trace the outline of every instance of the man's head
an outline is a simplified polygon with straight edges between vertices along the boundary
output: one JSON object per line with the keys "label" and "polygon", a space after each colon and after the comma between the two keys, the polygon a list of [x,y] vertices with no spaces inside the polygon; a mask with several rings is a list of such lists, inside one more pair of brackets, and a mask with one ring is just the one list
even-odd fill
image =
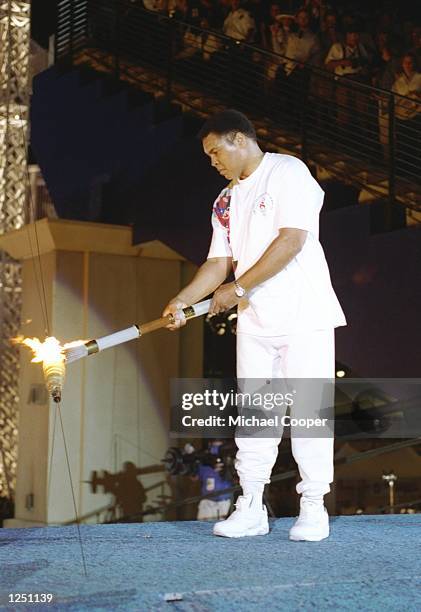
{"label": "man's head", "polygon": [[310,21],[309,13],[304,9],[300,9],[297,13],[295,18],[297,25],[300,30],[305,30],[309,27]]}
{"label": "man's head", "polygon": [[327,11],[325,17],[325,25],[327,29],[335,29],[337,25],[337,16],[335,12],[331,11]]}
{"label": "man's head", "polygon": [[189,7],[188,6],[188,1],[186,0],[176,0],[176,7],[180,12],[187,13]]}
{"label": "man's head", "polygon": [[274,1],[270,3],[269,8],[269,13],[270,17],[274,20],[281,14],[281,10],[280,5],[278,2]]}
{"label": "man's head", "polygon": [[414,54],[409,52],[403,55],[401,61],[402,68],[405,73],[409,74],[413,73],[416,69],[416,58]]}
{"label": "man's head", "polygon": [[413,47],[417,49],[421,48],[421,27],[417,26],[418,27],[414,27],[411,31],[411,39]]}
{"label": "man's head", "polygon": [[381,56],[383,61],[388,62],[392,60],[393,56],[392,48],[388,45],[384,45],[381,52]]}
{"label": "man's head", "polygon": [[241,177],[250,160],[251,156],[255,155],[258,148],[254,126],[244,114],[233,109],[229,109],[217,113],[209,118],[202,127],[198,135],[202,142],[204,151],[210,158],[211,164],[221,175],[230,180],[234,178]]}
{"label": "man's head", "polygon": [[352,48],[356,47],[358,44],[360,39],[360,35],[358,30],[354,27],[353,26],[349,26],[346,31],[345,34],[345,41],[346,45]]}

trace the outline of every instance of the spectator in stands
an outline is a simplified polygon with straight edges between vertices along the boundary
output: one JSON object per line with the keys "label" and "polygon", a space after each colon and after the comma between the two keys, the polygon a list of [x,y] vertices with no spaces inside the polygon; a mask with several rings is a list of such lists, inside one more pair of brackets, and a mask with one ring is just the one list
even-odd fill
{"label": "spectator in stands", "polygon": [[366,126],[368,109],[368,98],[367,93],[358,87],[358,83],[369,83],[370,70],[368,53],[365,48],[360,42],[359,31],[357,31],[356,26],[351,23],[346,31],[344,43],[334,43],[330,49],[325,60],[326,67],[336,75],[354,81],[354,85],[346,82],[342,85],[339,80],[336,87],[337,121],[339,126],[343,128],[350,123],[353,114],[353,128],[357,123],[362,127]]}
{"label": "spectator in stands", "polygon": [[242,8],[248,11],[255,23],[255,35],[253,41],[254,45],[262,46],[262,41],[261,34],[262,26],[265,16],[266,8],[262,0],[243,0]]}
{"label": "spectator in stands", "polygon": [[374,39],[375,51],[378,56],[381,58],[384,47],[390,46],[391,41],[391,37],[389,31],[382,30],[378,30],[375,35]]}
{"label": "spectator in stands", "polygon": [[379,33],[376,37],[376,53],[372,62],[372,85],[377,88],[384,89],[391,91],[393,84],[400,69],[400,63],[397,50],[390,41],[390,37],[388,33]]}
{"label": "spectator in stands", "polygon": [[421,130],[421,73],[416,70],[416,57],[409,51],[402,57],[401,66],[401,72],[393,84],[392,91],[400,96],[395,98],[396,134],[396,154],[398,173],[413,180],[418,180],[421,172],[421,157],[419,145]]}
{"label": "spectator in stands", "polygon": [[320,51],[319,37],[310,30],[310,18],[308,13],[305,9],[301,9],[296,14],[295,21],[298,31],[289,33],[285,51],[286,58],[282,66],[278,71],[277,76],[279,93],[282,97],[281,101],[282,109],[292,121],[296,128],[300,126],[302,109],[307,97],[310,76],[309,65],[318,63]]}
{"label": "spectator in stands", "polygon": [[212,0],[199,0],[199,11],[201,19],[201,27],[205,29],[222,29],[223,22],[225,17],[221,4]]}
{"label": "spectator in stands", "polygon": [[188,0],[175,0],[174,8],[172,12],[172,16],[175,20],[183,22],[187,22],[189,15],[189,7]]}
{"label": "spectator in stands", "polygon": [[337,15],[336,12],[330,10],[326,12],[324,19],[321,26],[321,30],[319,35],[321,48],[321,60],[324,61],[329,51],[333,44],[338,43],[343,44],[343,36],[339,28]]}
{"label": "spectator in stands", "polygon": [[398,18],[398,16],[394,10],[389,6],[388,10],[385,10],[380,13],[376,20],[376,29],[379,31],[385,31],[389,32],[392,37],[400,38],[402,35],[402,24]]}
{"label": "spectator in stands", "polygon": [[281,55],[285,55],[286,47],[289,34],[294,21],[293,15],[282,14],[279,0],[277,0],[270,2],[268,14],[261,25],[261,34],[262,46],[269,51]]}
{"label": "spectator in stands", "polygon": [[230,12],[231,10],[231,0],[198,0],[199,13],[201,18],[201,26],[203,29],[218,30],[222,30],[224,21]]}
{"label": "spectator in stands", "polygon": [[[199,5],[192,0],[176,0],[175,9],[172,16],[177,21],[184,22],[185,26],[179,26],[175,31],[175,59],[177,61],[197,56],[201,53],[202,41],[202,35],[199,29],[200,25],[200,21]],[[188,26],[196,26],[191,28]]]}
{"label": "spectator in stands", "polygon": [[421,26],[417,26],[412,28],[410,35],[411,41],[411,45],[410,52],[414,54],[416,61],[416,67],[418,71],[421,71]]}
{"label": "spectator in stands", "polygon": [[317,35],[312,32],[310,28],[310,18],[308,12],[304,9],[300,9],[297,13],[295,19],[297,27],[297,32],[291,32],[287,39],[286,54],[287,60],[284,66],[285,75],[289,77],[295,73],[296,76],[306,69],[304,63],[311,64],[317,64],[320,52],[320,45]]}
{"label": "spectator in stands", "polygon": [[238,41],[246,42],[250,42],[254,39],[255,33],[255,21],[249,12],[245,9],[241,7],[241,0],[231,0],[231,10],[224,21],[223,28],[223,33],[228,36]]}
{"label": "spectator in stands", "polygon": [[[381,57],[376,63],[372,79],[373,86],[380,89],[391,91],[396,78],[396,74],[398,69],[398,61],[394,55],[390,46],[384,45],[381,52]],[[383,150],[383,157],[387,160],[389,156],[389,114],[390,94],[376,92],[373,97],[377,102],[378,110],[379,141]]]}
{"label": "spectator in stands", "polygon": [[[316,96],[315,117],[320,130],[321,135],[328,136],[331,131],[332,119],[334,116],[334,83],[333,76],[326,70],[318,70],[313,72],[311,83],[311,91]],[[320,53],[319,57],[320,63],[324,69],[324,61],[332,45],[336,43],[343,44],[343,36],[338,25],[338,17],[336,12],[332,10],[327,10],[324,15],[321,25],[321,29],[318,35],[320,43]]]}
{"label": "spectator in stands", "polygon": [[311,27],[314,32],[320,32],[322,22],[324,17],[325,7],[322,2],[322,0],[305,0],[303,6],[307,11],[309,15],[310,19],[310,23]]}
{"label": "spectator in stands", "polygon": [[395,81],[392,88],[395,93],[416,100],[421,100],[421,73],[417,71],[416,58],[412,52],[408,52],[402,57],[400,74]]}
{"label": "spectator in stands", "polygon": [[[230,65],[235,66],[235,70],[225,70],[225,89],[230,92],[230,97],[233,104],[239,108],[246,108],[251,96],[255,95],[261,90],[261,68],[258,61],[260,57],[255,58],[256,54],[251,48],[239,43],[251,43],[255,40],[256,26],[253,16],[242,5],[240,0],[231,0],[231,10],[223,23],[223,33],[238,44],[227,45]],[[221,57],[222,61],[226,66],[227,59],[226,48]]]}
{"label": "spectator in stands", "polygon": [[272,55],[266,57],[265,68],[265,80],[267,93],[276,77],[277,72],[279,68],[285,62],[284,58],[288,39],[294,20],[293,15],[281,14],[280,3],[276,0],[269,5],[269,12],[261,26],[261,37],[263,47],[272,53],[283,57],[276,58]]}
{"label": "spectator in stands", "polygon": [[374,36],[374,45],[372,57],[373,70],[376,71],[378,64],[382,65],[383,51],[384,48],[389,49],[394,57],[394,61],[396,70],[397,71],[399,67],[399,58],[402,52],[402,41],[401,37],[397,37],[391,32],[377,29]]}
{"label": "spectator in stands", "polygon": [[359,42],[365,49],[369,57],[373,56],[375,47],[374,40],[369,27],[369,21],[368,16],[365,17],[359,13],[357,14],[353,12],[347,12],[342,17],[342,27],[344,32],[351,30],[359,33]]}
{"label": "spectator in stands", "polygon": [[153,12],[166,12],[167,7],[166,4],[166,0],[143,0],[143,4],[145,8],[146,9]]}
{"label": "spectator in stands", "polygon": [[273,49],[272,40],[272,26],[279,26],[279,17],[281,14],[281,9],[279,0],[272,0],[268,6],[267,10],[261,25],[261,35],[260,35],[262,47],[270,51],[274,50]]}
{"label": "spectator in stands", "polygon": [[[208,30],[215,30],[222,31],[224,22],[231,10],[230,0],[201,0],[202,3],[206,3],[206,9],[204,12],[202,20],[202,27]],[[221,52],[223,45],[223,39],[215,31],[215,34],[211,33],[207,35],[203,41],[202,49],[203,51],[203,60],[210,64],[214,61],[217,54]]]}

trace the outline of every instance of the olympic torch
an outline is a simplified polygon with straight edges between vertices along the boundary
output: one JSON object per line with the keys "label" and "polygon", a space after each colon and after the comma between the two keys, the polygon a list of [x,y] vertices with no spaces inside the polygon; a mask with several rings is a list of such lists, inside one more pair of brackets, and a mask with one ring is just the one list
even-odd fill
{"label": "olympic torch", "polygon": [[177,315],[188,320],[208,313],[211,301],[208,299],[178,311],[175,315],[171,314],[141,325],[134,325],[128,328],[100,338],[87,341],[80,340],[62,345],[56,337],[47,337],[43,343],[37,338],[26,338],[20,337],[12,339],[13,343],[23,344],[32,349],[34,356],[31,362],[42,363],[45,383],[49,393],[55,402],[60,402],[65,376],[66,365],[80,359],[137,338],[175,322]]}
{"label": "olympic torch", "polygon": [[[176,318],[172,313],[168,315],[141,325],[135,325],[106,336],[97,339],[93,339],[69,348],[65,348],[64,352],[67,365],[68,364],[83,358],[140,337],[155,330],[163,328],[170,324],[175,322]],[[208,313],[211,301],[209,299],[179,310],[181,316],[188,320]]]}

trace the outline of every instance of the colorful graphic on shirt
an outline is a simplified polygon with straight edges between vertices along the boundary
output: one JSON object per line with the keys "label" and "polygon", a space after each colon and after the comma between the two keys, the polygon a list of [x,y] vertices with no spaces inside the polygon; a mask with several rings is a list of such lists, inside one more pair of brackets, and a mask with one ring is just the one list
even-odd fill
{"label": "colorful graphic on shirt", "polygon": [[232,192],[229,186],[222,191],[217,199],[214,204],[213,208],[213,212],[221,224],[227,231],[227,235],[228,243],[230,242],[230,205]]}
{"label": "colorful graphic on shirt", "polygon": [[265,192],[257,198],[256,202],[253,206],[253,213],[256,214],[265,215],[272,210],[274,205],[273,200],[269,193]]}

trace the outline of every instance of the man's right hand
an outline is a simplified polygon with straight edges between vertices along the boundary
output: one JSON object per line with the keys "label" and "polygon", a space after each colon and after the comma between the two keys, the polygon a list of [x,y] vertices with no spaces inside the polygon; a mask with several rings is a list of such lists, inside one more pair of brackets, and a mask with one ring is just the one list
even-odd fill
{"label": "man's right hand", "polygon": [[164,317],[170,314],[174,315],[174,323],[170,323],[166,327],[172,331],[174,331],[178,329],[186,324],[186,319],[183,313],[182,314],[182,309],[188,306],[188,304],[176,298],[172,299],[165,308],[162,314]]}

